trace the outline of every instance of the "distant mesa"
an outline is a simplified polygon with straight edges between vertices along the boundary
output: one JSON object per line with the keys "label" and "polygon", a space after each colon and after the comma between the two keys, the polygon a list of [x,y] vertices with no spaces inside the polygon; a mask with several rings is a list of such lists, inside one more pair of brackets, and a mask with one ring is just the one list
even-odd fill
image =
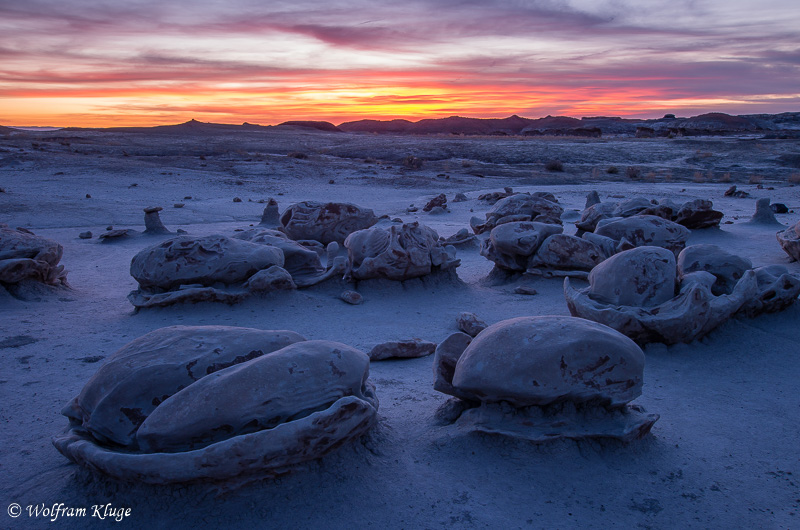
{"label": "distant mesa", "polygon": [[[765,138],[789,138],[800,139],[800,112],[788,112],[777,114],[732,115],[716,112],[687,118],[668,113],[658,119],[642,119],[607,116],[597,116],[577,118],[565,116],[549,116],[533,119],[515,115],[505,118],[476,118],[456,116],[422,119],[416,122],[403,119],[382,120],[366,119],[341,123],[337,126],[327,121],[299,120],[286,121],[276,126],[264,126],[245,122],[240,125],[201,122],[194,119],[181,124],[146,127],[80,128],[75,127],[65,128],[60,131],[94,130],[98,131],[187,135],[222,134],[241,132],[259,132],[287,128],[328,132],[342,132],[375,134],[508,136],[636,137],[645,138],[701,136],[729,136],[747,134],[763,134]],[[8,135],[18,130],[0,126],[0,135]]]}
{"label": "distant mesa", "polygon": [[327,132],[343,132],[340,128],[327,121],[285,121],[287,122],[280,123],[279,126],[289,126],[309,128]]}

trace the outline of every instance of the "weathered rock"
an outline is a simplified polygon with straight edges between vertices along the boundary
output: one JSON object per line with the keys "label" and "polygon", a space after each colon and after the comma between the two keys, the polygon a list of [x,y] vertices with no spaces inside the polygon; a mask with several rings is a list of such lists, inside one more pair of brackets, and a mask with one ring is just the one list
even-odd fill
{"label": "weathered rock", "polygon": [[676,260],[673,253],[665,249],[657,247],[638,247],[615,255],[592,269],[588,277],[590,284],[587,294],[592,298],[607,305],[620,306],[654,307],[674,298],[676,291]]}
{"label": "weathered rock", "polygon": [[148,207],[144,209],[145,217],[144,216],[145,226],[144,234],[151,235],[159,235],[170,234],[171,232],[165,227],[160,219],[159,212],[164,209],[160,206],[156,207]]}
{"label": "weathered rock", "polygon": [[234,238],[274,247],[280,249],[284,257],[283,268],[287,270],[297,287],[309,287],[336,276],[341,276],[345,269],[345,261],[343,257],[337,261],[335,254],[338,249],[338,244],[332,241],[329,245],[334,254],[327,259],[327,269],[322,263],[320,256],[326,252],[326,248],[320,243],[315,241],[292,241],[284,234],[276,230],[262,229],[245,230]]}
{"label": "weathered rock", "polygon": [[343,243],[350,234],[357,231],[369,228],[377,222],[377,218],[372,210],[345,203],[322,203],[311,201],[305,201],[290,206],[280,215],[280,222],[284,232],[293,240],[316,240],[325,245],[331,242]]}
{"label": "weathered rock", "polygon": [[339,296],[340,299],[347,303],[351,305],[358,305],[363,303],[363,298],[361,294],[355,291],[351,290],[344,290]]}
{"label": "weathered rock", "polygon": [[357,280],[380,278],[401,281],[424,276],[436,271],[454,269],[460,264],[460,260],[456,259],[454,247],[442,245],[436,232],[432,229],[415,222],[387,228],[375,227],[355,232],[345,240],[344,245],[348,252],[348,258],[346,278]]}
{"label": "weathered rock", "polygon": [[679,278],[683,278],[688,274],[699,271],[706,271],[714,275],[716,279],[711,289],[712,293],[717,296],[724,294],[730,294],[747,271],[753,269],[752,263],[747,259],[732,254],[715,245],[705,244],[699,244],[686,247],[679,255],[677,261],[677,270]]}
{"label": "weathered rock", "polygon": [[429,201],[423,208],[423,212],[431,212],[432,208],[438,207],[445,208],[447,203],[447,198],[445,194],[441,193]]}
{"label": "weathered rock", "polygon": [[782,249],[788,254],[792,261],[800,261],[800,221],[794,225],[782,231],[777,232],[776,237]]}
{"label": "weathered rock", "polygon": [[474,232],[478,234],[488,231],[497,226],[499,220],[511,216],[519,216],[513,220],[531,220],[537,222],[560,225],[563,209],[557,202],[552,194],[539,192],[533,194],[519,193],[506,197],[498,201],[486,215],[486,222],[471,223]]}
{"label": "weathered rock", "polygon": [[579,221],[575,223],[576,227],[581,231],[590,232],[594,232],[600,220],[612,217],[612,213],[616,207],[616,203],[604,202],[600,202],[587,207],[581,214],[581,217]]}
{"label": "weathered rock", "polygon": [[687,228],[671,221],[654,216],[641,215],[627,218],[614,218],[601,220],[594,232],[595,234],[608,237],[618,242],[618,251],[643,246],[658,246],[669,250],[676,254],[684,248],[691,232]]}
{"label": "weathered rock", "polygon": [[789,213],[789,209],[788,208],[785,204],[781,203],[773,203],[769,206],[775,214],[782,214]]}
{"label": "weathered rock", "polygon": [[99,235],[98,238],[103,243],[115,241],[128,238],[138,234],[135,230],[129,229],[107,229],[107,231]]}
{"label": "weathered rock", "polygon": [[474,246],[477,241],[477,237],[473,234],[469,232],[466,228],[463,228],[451,236],[443,239],[440,236],[440,240],[445,245],[452,245],[457,248],[462,247]]}
{"label": "weathered rock", "polygon": [[456,193],[452,202],[456,203],[461,202],[465,202],[469,200],[465,193],[459,192],[460,193]]}
{"label": "weathered rock", "polygon": [[287,270],[276,265],[274,265],[264,270],[261,270],[252,275],[244,284],[243,288],[252,292],[269,292],[279,290],[291,290],[297,288],[292,276]]}
{"label": "weathered rock", "polygon": [[534,255],[542,243],[549,237],[555,234],[559,234],[564,230],[561,226],[552,224],[535,222],[512,222],[502,224],[493,228],[488,239],[483,241],[480,252],[483,256],[492,261],[500,268],[513,271],[525,271],[528,267],[528,263],[532,255]]}
{"label": "weathered rock", "polygon": [[93,235],[91,231],[87,231],[79,233],[79,238],[82,239],[90,239],[94,236]]}
{"label": "weathered rock", "polygon": [[67,273],[59,263],[63,254],[63,247],[57,242],[34,234],[28,230],[21,228],[13,229],[3,224],[0,227],[0,286],[14,284],[28,280],[56,286],[67,286]]}
{"label": "weathered rock", "polygon": [[428,213],[431,215],[440,215],[448,213],[448,209],[447,211],[444,207],[438,206],[434,206]]}
{"label": "weathered rock", "polygon": [[319,457],[366,432],[375,421],[378,403],[368,377],[369,363],[366,354],[342,344],[326,341],[306,341],[295,333],[216,327],[169,327],[149,334],[118,351],[63,412],[70,420],[70,430],[53,441],[56,448],[70,460],[120,479],[160,484],[204,480],[224,480],[244,476],[271,476],[288,471],[293,465]]}
{"label": "weathered rock", "polygon": [[673,221],[690,229],[702,229],[719,226],[720,222],[724,215],[722,212],[713,210],[711,201],[702,199],[696,199],[683,204],[675,214]]}
{"label": "weathered rock", "polygon": [[749,197],[749,193],[744,191],[738,190],[736,185],[733,185],[724,192],[724,196],[726,197],[745,198]]}
{"label": "weathered rock", "polygon": [[458,328],[469,336],[474,337],[488,326],[486,323],[478,318],[474,313],[466,312],[461,312],[457,318],[457,322]]}
{"label": "weathered rock", "polygon": [[645,354],[628,338],[605,326],[572,317],[545,316],[515,318],[492,325],[470,342],[458,335],[447,340],[451,344],[437,352],[434,370],[437,390],[477,404],[450,415],[458,425],[471,429],[543,441],[562,437],[575,438],[608,437],[630,440],[644,436],[659,417],[645,414],[627,404],[641,394]]}
{"label": "weathered rock", "polygon": [[263,211],[259,226],[270,227],[275,227],[280,226],[280,215],[277,200],[271,197],[268,199]]}
{"label": "weathered rock", "polygon": [[167,290],[186,284],[197,284],[205,286],[211,286],[218,282],[229,284],[243,282],[257,272],[275,265],[283,267],[284,259],[282,251],[275,247],[225,237],[217,235],[193,238],[186,236],[177,237],[147,248],[138,253],[132,260],[130,272],[142,288],[149,289],[155,288]]}
{"label": "weathered rock", "polygon": [[394,358],[414,358],[426,356],[434,353],[436,347],[435,343],[415,338],[410,340],[392,341],[386,342],[375,346],[368,354],[371,361],[376,361]]}
{"label": "weathered rock", "polygon": [[597,191],[593,190],[587,194],[584,209],[586,209],[592,206],[601,202],[599,195]]}
{"label": "weathered rock", "polygon": [[756,209],[754,214],[748,223],[754,224],[767,225],[784,226],[776,219],[773,211],[770,205],[770,198],[759,198],[756,202]]}
{"label": "weathered rock", "polygon": [[586,239],[572,235],[560,234],[554,234],[544,240],[539,248],[529,261],[528,270],[534,269],[549,269],[561,271],[588,271],[605,260],[608,256],[602,247]]}
{"label": "weathered rock", "polygon": [[663,342],[669,344],[680,342],[690,342],[703,336],[731,317],[758,293],[754,271],[746,271],[730,294],[716,296],[710,291],[716,280],[714,275],[705,271],[688,273],[681,278],[678,294],[666,299],[675,287],[676,265],[671,253],[655,247],[640,247],[616,255],[595,268],[589,275],[590,287],[579,291],[573,289],[567,277],[564,286],[566,301],[572,315],[604,324],[621,332],[641,344],[649,342]]}

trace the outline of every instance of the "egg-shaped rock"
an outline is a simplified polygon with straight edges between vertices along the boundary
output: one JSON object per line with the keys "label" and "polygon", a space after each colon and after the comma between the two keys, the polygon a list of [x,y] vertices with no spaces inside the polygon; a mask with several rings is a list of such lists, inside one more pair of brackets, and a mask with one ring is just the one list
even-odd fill
{"label": "egg-shaped rock", "polygon": [[622,406],[641,394],[644,363],[644,353],[633,341],[609,327],[579,318],[559,316],[521,317],[503,321],[488,327],[467,346],[458,360],[451,383],[459,392],[473,395],[482,402],[507,402],[518,407],[545,405],[562,401],[603,403],[613,406]]}

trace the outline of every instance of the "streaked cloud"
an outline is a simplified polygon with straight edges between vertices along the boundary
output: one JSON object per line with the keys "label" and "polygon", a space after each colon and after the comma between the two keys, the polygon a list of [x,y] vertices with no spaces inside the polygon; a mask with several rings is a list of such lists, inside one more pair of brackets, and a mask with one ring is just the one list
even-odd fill
{"label": "streaked cloud", "polygon": [[716,110],[733,113],[777,112],[796,109],[800,66],[800,13],[794,1],[714,0],[679,0],[658,5],[648,1],[612,0],[414,0],[403,2],[352,0],[327,2],[308,0],[262,2],[254,0],[219,2],[132,0],[124,3],[71,0],[0,1],[0,122],[17,124],[104,125],[172,123],[191,119],[272,124],[287,119],[322,119],[338,122],[365,117],[437,117],[453,114],[485,117],[601,114],[656,116],[668,111],[683,114]]}

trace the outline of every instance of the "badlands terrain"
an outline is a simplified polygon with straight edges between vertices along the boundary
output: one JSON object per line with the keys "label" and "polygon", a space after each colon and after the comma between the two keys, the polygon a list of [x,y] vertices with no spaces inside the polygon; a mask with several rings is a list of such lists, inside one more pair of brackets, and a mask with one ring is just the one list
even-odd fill
{"label": "badlands terrain", "polygon": [[[776,216],[787,227],[800,220],[800,140],[763,138],[762,133],[736,137],[630,138],[395,136],[330,132],[287,126],[258,130],[209,128],[196,123],[171,128],[122,132],[96,130],[0,131],[0,222],[59,241],[71,289],[27,293],[23,300],[0,292],[0,391],[2,504],[86,507],[105,504],[132,509],[125,527],[328,528],[795,528],[800,526],[800,391],[800,306],[751,319],[733,319],[694,344],[647,345],[643,395],[634,402],[660,417],[646,437],[631,443],[563,440],[539,444],[436,425],[433,413],[448,397],[433,390],[432,357],[372,362],[370,371],[380,402],[378,426],[359,441],[281,477],[242,484],[160,486],[120,483],[93,474],[66,460],[50,443],[68,424],[60,412],[111,353],[147,332],[169,325],[223,325],[293,330],[308,338],[339,341],[365,351],[384,341],[418,338],[439,343],[455,331],[458,313],[471,311],[490,324],[517,316],[568,315],[561,279],[522,277],[501,285],[487,280],[493,264],[479,254],[478,246],[457,249],[459,282],[381,282],[356,286],[365,303],[350,306],[338,298],[347,285],[336,279],[307,289],[272,293],[233,305],[198,303],[135,311],[125,296],[138,285],[128,272],[133,255],[164,238],[148,235],[103,244],[97,238],[110,227],[143,230],[144,207],[162,206],[161,219],[170,230],[183,229],[191,235],[231,234],[258,224],[266,198],[275,197],[281,210],[302,200],[350,202],[407,222],[419,221],[447,237],[468,226],[471,216],[483,217],[491,205],[477,196],[505,189],[552,192],[564,208],[565,233],[573,233],[588,192],[596,190],[602,200],[633,198],[708,199],[725,214],[720,227],[693,231],[688,243],[714,243],[759,265],[780,264],[800,273],[775,240],[776,226],[748,225],[758,197],[785,204],[790,212]],[[18,519],[3,515],[2,528],[83,528],[109,520],[31,518],[25,510]],[[422,212],[423,205],[442,192],[448,197],[448,212],[435,215]],[[723,195],[733,185],[750,194],[745,198]],[[465,193],[468,201],[452,202],[456,193]],[[521,285],[538,294],[516,294]],[[91,240],[77,237],[90,230]]]}

